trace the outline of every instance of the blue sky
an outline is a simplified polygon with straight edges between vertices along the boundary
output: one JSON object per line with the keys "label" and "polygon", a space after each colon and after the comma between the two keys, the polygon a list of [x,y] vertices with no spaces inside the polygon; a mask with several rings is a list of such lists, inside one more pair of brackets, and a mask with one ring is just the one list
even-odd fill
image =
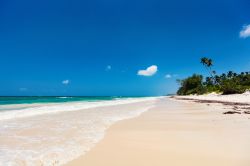
{"label": "blue sky", "polygon": [[[214,68],[218,73],[232,70],[237,72],[250,70],[250,23],[250,1],[244,0],[202,0],[176,1],[160,0],[53,0],[34,1],[30,0],[0,0],[0,95],[161,95],[175,92],[177,88],[176,79],[183,78],[194,73],[206,74],[205,70],[199,62],[200,58],[204,56],[212,58],[215,64]],[[148,71],[145,70],[151,66]]]}

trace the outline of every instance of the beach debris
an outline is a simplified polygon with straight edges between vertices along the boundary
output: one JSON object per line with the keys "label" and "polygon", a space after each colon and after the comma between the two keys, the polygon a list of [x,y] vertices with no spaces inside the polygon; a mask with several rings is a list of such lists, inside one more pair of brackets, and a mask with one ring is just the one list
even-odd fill
{"label": "beach debris", "polygon": [[250,107],[241,107],[241,108],[246,110],[250,110]]}
{"label": "beach debris", "polygon": [[224,114],[241,114],[241,112],[237,111],[228,111],[226,112],[222,113]]}
{"label": "beach debris", "polygon": [[235,107],[234,105],[233,110],[238,110],[239,109],[236,105]]}
{"label": "beach debris", "polygon": [[244,111],[245,114],[250,114],[250,111]]}

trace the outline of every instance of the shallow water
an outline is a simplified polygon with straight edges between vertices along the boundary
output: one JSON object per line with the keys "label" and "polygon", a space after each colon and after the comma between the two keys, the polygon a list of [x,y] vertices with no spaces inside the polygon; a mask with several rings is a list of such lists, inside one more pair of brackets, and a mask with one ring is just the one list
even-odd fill
{"label": "shallow water", "polygon": [[154,106],[154,103],[157,98],[132,98],[128,99],[120,99],[107,101],[85,102],[79,102],[44,104],[40,104],[24,105],[24,108],[18,109],[20,105],[13,106],[11,111],[0,111],[0,130],[1,134],[0,139],[0,164],[5,165],[61,165],[85,153],[95,145],[99,141],[103,138],[106,129],[111,125],[117,121],[138,116],[143,112]]}

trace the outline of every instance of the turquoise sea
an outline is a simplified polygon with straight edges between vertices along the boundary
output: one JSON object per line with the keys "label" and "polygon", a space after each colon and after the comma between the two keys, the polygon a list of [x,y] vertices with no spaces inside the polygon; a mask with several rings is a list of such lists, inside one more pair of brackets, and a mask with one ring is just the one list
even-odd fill
{"label": "turquoise sea", "polygon": [[66,96],[68,97],[62,96],[0,96],[0,105],[19,104],[28,104],[41,103],[39,104],[46,103],[57,103],[70,102],[85,101],[89,102],[94,101],[107,101],[117,99],[122,99],[127,98],[129,97],[125,97],[109,96]]}

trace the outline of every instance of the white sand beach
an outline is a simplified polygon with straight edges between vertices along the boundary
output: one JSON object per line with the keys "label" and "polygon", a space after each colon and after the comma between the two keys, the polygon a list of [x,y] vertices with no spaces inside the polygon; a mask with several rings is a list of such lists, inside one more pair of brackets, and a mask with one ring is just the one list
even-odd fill
{"label": "white sand beach", "polygon": [[[250,162],[250,114],[239,114],[227,115],[222,113],[226,111],[233,110],[231,106],[220,104],[222,103],[197,103],[192,101],[171,99],[166,97],[157,100],[153,108],[134,119],[121,121],[111,126],[108,130],[103,139],[93,148],[84,155],[70,162],[65,165],[74,166],[139,166],[137,165],[150,166],[155,165],[160,166],[164,166],[168,165],[175,166],[249,166]],[[228,100],[229,96],[222,97],[218,96],[215,99],[234,103],[237,98],[232,96],[233,100]],[[197,95],[194,99],[200,99]],[[201,99],[209,97],[202,96]],[[238,103],[243,100],[236,100]],[[248,101],[246,98],[244,101]]]}
{"label": "white sand beach", "polygon": [[[58,104],[32,105],[24,109],[20,109],[8,111],[2,111],[0,115],[0,128],[1,132],[0,141],[0,165],[58,165],[81,166],[124,166],[130,165],[135,166],[141,165],[145,166],[160,165],[187,166],[250,166],[250,114],[248,113],[250,106],[248,100],[249,94],[224,96],[216,95],[163,97],[141,98],[121,99],[106,101],[90,102],[73,102]],[[19,108],[15,105],[14,109]]]}
{"label": "white sand beach", "polygon": [[203,95],[196,95],[180,96],[175,96],[175,98],[180,99],[191,99],[195,100],[212,101],[223,102],[240,103],[245,103],[250,104],[250,93],[248,92],[241,94],[224,95],[214,93]]}

